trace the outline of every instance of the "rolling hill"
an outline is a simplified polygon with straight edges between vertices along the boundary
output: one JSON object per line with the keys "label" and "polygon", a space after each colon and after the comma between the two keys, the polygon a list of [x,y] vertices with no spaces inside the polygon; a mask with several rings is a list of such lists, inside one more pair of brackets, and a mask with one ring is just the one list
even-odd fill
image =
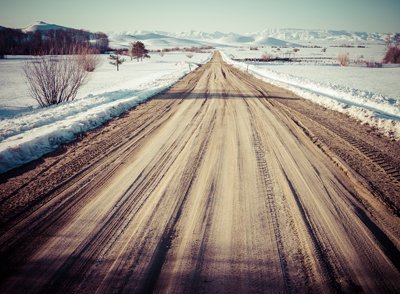
{"label": "rolling hill", "polygon": [[[313,30],[290,28],[278,29],[267,29],[253,33],[239,34],[233,32],[225,33],[219,31],[211,32],[205,32],[192,30],[187,32],[144,31],[108,32],[111,48],[124,48],[128,47],[130,42],[139,41],[143,42],[149,49],[157,49],[179,47],[208,46],[210,45],[215,47],[224,46],[279,46],[298,47],[304,45],[345,44],[383,44],[387,33],[379,33],[357,32],[342,30]],[[38,21],[20,30],[25,33],[40,31],[43,32],[51,30],[78,31],[82,31],[76,29],[54,24],[50,24],[42,21]],[[95,38],[95,33],[90,33],[94,35],[91,39]]]}

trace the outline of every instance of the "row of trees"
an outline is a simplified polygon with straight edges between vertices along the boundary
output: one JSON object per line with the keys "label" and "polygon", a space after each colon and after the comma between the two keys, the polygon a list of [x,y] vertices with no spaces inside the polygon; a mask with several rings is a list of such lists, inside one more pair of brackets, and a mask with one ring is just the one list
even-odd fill
{"label": "row of trees", "polygon": [[0,55],[21,55],[54,54],[69,54],[71,50],[71,44],[77,48],[86,47],[92,50],[96,50],[101,53],[109,50],[109,41],[107,35],[101,32],[93,33],[87,31],[71,29],[63,30],[50,30],[46,31],[24,32],[20,29],[2,28],[0,30]]}
{"label": "row of trees", "polygon": [[209,50],[215,49],[215,47],[211,46],[200,46],[198,47],[195,46],[191,47],[187,47],[179,48],[181,47],[166,48],[154,50],[151,52],[161,52],[159,53],[166,52],[179,52],[177,51],[184,52],[188,52],[203,53],[208,51]]}

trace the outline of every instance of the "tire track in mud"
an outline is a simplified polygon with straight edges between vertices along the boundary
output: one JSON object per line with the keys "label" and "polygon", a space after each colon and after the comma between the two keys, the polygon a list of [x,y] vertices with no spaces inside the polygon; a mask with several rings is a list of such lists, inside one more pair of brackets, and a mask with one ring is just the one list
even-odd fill
{"label": "tire track in mud", "polygon": [[[304,133],[318,146],[321,142],[338,156],[351,165],[357,173],[367,180],[370,186],[369,190],[390,207],[398,217],[400,214],[400,203],[396,197],[389,195],[396,195],[400,193],[400,153],[400,143],[381,136],[372,129],[367,126],[361,124],[343,114],[333,112],[303,99],[286,90],[283,90],[273,86],[267,87],[264,82],[234,68],[232,72],[240,76],[245,76],[242,81],[258,92],[262,102],[268,108],[272,107],[275,111],[284,113],[304,130]],[[367,164],[368,168],[359,165],[359,161]],[[378,173],[383,179],[373,175]],[[338,121],[346,121],[346,123],[338,123]],[[360,132],[354,131],[358,129],[363,129]],[[350,147],[354,151],[349,151]],[[312,129],[312,133],[308,132]]]}
{"label": "tire track in mud", "polygon": [[[357,127],[366,129],[361,135],[349,128],[356,123],[350,119],[349,127],[344,124],[336,124],[332,122],[332,118],[326,119],[309,112],[303,105],[297,106],[297,103],[307,104],[302,101],[291,104],[281,100],[273,103],[273,106],[283,112],[309,137],[311,141],[321,149],[327,148],[334,154],[347,164],[360,176],[367,181],[369,190],[381,201],[391,209],[395,215],[400,216],[400,202],[398,197],[394,196],[400,193],[400,170],[398,166],[400,166],[400,143],[377,135],[366,126],[362,125]],[[316,106],[318,109],[323,107]]]}
{"label": "tire track in mud", "polygon": [[[136,147],[137,142],[141,140],[153,131],[164,122],[161,118],[165,117],[167,120],[169,117],[164,115],[170,110],[166,109],[157,116],[145,118],[142,124],[135,126],[135,131],[134,135],[129,135],[125,133],[119,134],[119,136],[113,138],[114,140],[105,144],[100,144],[96,150],[95,150],[93,158],[94,160],[87,165],[87,162],[78,158],[69,162],[68,165],[75,165],[81,167],[79,172],[59,182],[50,190],[36,198],[27,206],[23,208],[15,214],[1,221],[6,229],[10,224],[15,224],[15,219],[19,219],[37,207],[42,205],[51,200],[50,196],[59,194],[70,187],[76,184],[80,179],[88,174],[93,172],[93,169],[105,159],[109,161],[109,157],[119,158],[122,161],[117,151],[122,151],[125,149],[130,149]],[[31,181],[26,183],[11,193],[7,196],[2,198],[0,205],[4,205],[4,203],[14,196],[22,189],[28,186],[29,182],[34,182],[35,178]],[[40,172],[45,173],[56,164],[64,158],[60,158],[46,169]],[[159,123],[155,125],[154,124],[158,119]],[[40,173],[36,176],[39,177]],[[68,166],[65,168],[69,169]],[[119,139],[124,138],[124,140]],[[97,158],[95,157],[101,155]]]}
{"label": "tire track in mud", "polygon": [[253,125],[253,135],[254,149],[256,156],[257,163],[260,174],[260,176],[257,180],[259,186],[258,189],[262,190],[261,194],[265,195],[266,201],[267,206],[270,213],[270,217],[272,221],[273,229],[275,235],[276,243],[283,280],[285,291],[290,292],[292,291],[292,285],[289,274],[289,270],[285,253],[283,238],[281,232],[278,214],[274,200],[275,196],[272,183],[271,177],[268,169],[268,165],[265,157],[265,153],[262,147],[259,135]]}
{"label": "tire track in mud", "polygon": [[202,231],[202,235],[200,244],[195,263],[195,266],[190,278],[190,289],[189,293],[194,293],[200,289],[201,289],[201,283],[203,282],[201,278],[201,272],[204,268],[205,260],[204,261],[206,249],[209,242],[209,233],[211,229],[212,223],[211,221],[215,211],[215,186],[216,186],[215,182],[212,182],[210,188],[207,198],[207,203],[202,223],[203,224]]}
{"label": "tire track in mud", "polygon": [[[158,244],[149,267],[145,275],[146,277],[142,285],[139,289],[137,293],[152,293],[156,285],[157,280],[165,260],[172,241],[175,235],[175,228],[179,220],[182,213],[182,210],[185,204],[189,193],[196,178],[198,166],[199,166],[204,155],[207,150],[208,142],[213,129],[215,125],[216,116],[215,112],[208,125],[205,126],[199,125],[203,128],[207,128],[211,131],[202,139],[200,134],[203,132],[195,132],[191,133],[191,138],[195,134],[196,139],[199,139],[201,143],[194,152],[195,155],[192,161],[186,164],[184,174],[177,190],[182,194],[181,198],[172,213],[168,223],[165,228],[159,243]],[[125,280],[129,280],[130,276],[126,276]],[[145,245],[141,246],[145,249]]]}
{"label": "tire track in mud", "polygon": [[[15,261],[24,258],[24,256],[15,256],[9,253],[24,244],[29,244],[36,243],[36,240],[27,242],[27,238],[32,239],[30,232],[34,231],[39,235],[43,233],[50,234],[49,229],[56,219],[58,223],[62,222],[65,216],[70,217],[86,202],[90,200],[90,191],[92,186],[100,187],[115,171],[121,163],[117,163],[117,158],[122,163],[124,159],[121,155],[128,157],[130,153],[125,151],[133,148],[146,136],[157,128],[153,125],[150,130],[146,130],[155,119],[140,125],[136,132],[132,137],[130,141],[125,141],[114,147],[97,160],[81,170],[79,174],[74,175],[68,180],[61,183],[45,194],[37,198],[28,206],[10,219],[10,224],[2,223],[2,228],[5,229],[9,226],[21,226],[23,231],[16,236],[18,237],[7,238],[3,237],[0,245],[2,249],[0,253],[0,258],[2,256],[4,272],[7,272],[7,260]],[[63,195],[63,200],[52,203],[38,215],[30,219],[28,223],[18,224],[24,220],[22,217],[27,213],[51,201],[55,195]],[[160,125],[165,121],[160,117],[156,126]],[[169,116],[164,112],[160,113],[168,120]],[[14,219],[20,221],[11,221]],[[43,202],[44,198],[47,201]]]}
{"label": "tire track in mud", "polygon": [[[265,204],[269,211],[275,237],[285,287],[285,291],[291,293],[299,290],[303,291],[311,285],[310,269],[307,265],[307,257],[305,252],[300,248],[295,249],[296,260],[299,264],[299,271],[301,271],[301,280],[298,276],[293,277],[288,263],[294,261],[288,259],[289,255],[288,249],[285,247],[285,243],[300,244],[305,243],[300,241],[300,237],[296,227],[293,225],[295,222],[293,214],[293,210],[289,210],[289,205],[284,194],[281,194],[274,190],[273,177],[271,174],[271,164],[267,161],[272,158],[272,155],[263,141],[258,130],[257,121],[254,116],[256,110],[255,106],[251,107],[249,103],[246,103],[249,111],[252,128],[252,135],[255,153],[260,177],[257,180],[261,193],[265,198]],[[289,234],[281,228],[281,224],[289,224],[290,230]],[[277,204],[277,197],[282,197],[283,204]]]}
{"label": "tire track in mud", "polygon": [[321,263],[324,271],[324,277],[328,280],[330,289],[334,292],[342,292],[341,287],[337,280],[334,269],[330,262],[329,257],[325,253],[324,247],[321,243],[316,234],[316,230],[314,229],[310,220],[297,192],[293,185],[288,176],[285,172],[283,168],[282,168],[287,182],[294,198],[300,211],[304,224],[308,232],[308,235],[311,239],[313,243],[313,247],[315,252],[317,256],[317,260]]}
{"label": "tire track in mud", "polygon": [[[115,242],[123,236],[125,230],[133,220],[130,216],[133,216],[145,205],[152,193],[157,187],[174,162],[178,159],[180,154],[187,143],[196,133],[196,129],[202,126],[198,122],[203,104],[202,104],[199,111],[196,112],[192,119],[192,123],[187,126],[187,130],[180,133],[178,138],[175,139],[170,146],[161,148],[162,153],[149,163],[149,172],[143,171],[121,196],[119,200],[116,204],[116,208],[108,214],[108,219],[104,221],[104,225],[93,236],[84,247],[73,253],[74,258],[66,261],[59,271],[60,275],[53,278],[49,287],[45,287],[43,291],[48,293],[69,291],[72,285],[67,284],[71,281],[64,281],[64,275],[69,276],[69,272],[74,273],[82,273],[86,272],[93,262],[98,259],[95,256],[102,252],[103,246],[112,247]],[[167,231],[161,238],[158,249],[156,251],[157,261],[158,263],[163,254],[162,248],[167,248],[172,236],[174,226],[179,218],[181,208],[178,208],[174,218],[172,215],[170,221],[165,230]],[[156,270],[155,266],[151,266],[151,277],[153,277]],[[180,207],[184,204],[185,196],[181,201]],[[149,293],[149,291],[138,291],[142,293]],[[86,258],[78,258],[82,256]],[[75,280],[73,283],[79,282]]]}
{"label": "tire track in mud", "polygon": [[[337,268],[339,274],[335,274],[334,267],[330,265],[330,262],[335,262],[339,265],[338,260],[334,261],[335,257],[333,256],[329,257],[328,255],[324,256],[320,254],[326,250],[316,250],[320,252],[319,256],[323,257],[322,262],[323,268],[327,268],[326,272],[331,274],[326,275],[328,278],[331,291],[338,291],[338,289],[343,289],[341,284],[345,287],[346,291],[360,291],[361,287],[356,283],[351,280],[346,278],[350,274],[343,268]],[[262,104],[268,109],[275,113],[278,111],[275,109],[274,104],[272,104],[268,101],[268,97],[267,96],[265,100],[261,98]],[[298,141],[298,144],[303,144],[297,134],[289,128],[289,130]],[[315,248],[325,248],[325,247],[318,246],[323,243],[317,242],[318,238],[313,238],[315,244],[316,244]],[[320,174],[310,160],[309,162],[313,167],[316,173],[320,178]],[[248,85],[252,88],[254,87],[253,83],[248,82]],[[328,196],[330,194],[326,188],[327,187],[323,187]],[[255,90],[255,95],[257,95],[257,92],[260,93],[264,91]],[[330,196],[330,201],[334,202],[336,200]],[[336,209],[336,213],[342,214],[342,212]],[[316,228],[315,228],[310,231],[319,232]],[[393,254],[386,255],[391,259]],[[297,203],[301,197],[296,197]],[[327,244],[329,248],[333,247],[329,244]],[[293,184],[290,184],[291,188],[293,189]],[[283,167],[281,166],[282,171],[285,171]],[[348,191],[351,195],[352,193],[346,189],[343,189]],[[281,207],[281,211],[286,210]],[[301,211],[305,212],[304,207]],[[385,238],[383,239],[388,239],[384,233]],[[259,116],[257,121],[260,122]],[[340,184],[341,180],[337,179]],[[288,177],[285,172],[286,179]],[[336,281],[341,281],[340,284]],[[289,115],[286,117],[291,118]],[[254,126],[253,129],[257,129]],[[388,245],[388,242],[384,243]],[[396,265],[396,262],[392,264]],[[308,282],[304,283],[308,285]],[[371,231],[372,234],[376,234],[374,233]],[[277,196],[275,192],[275,197]],[[310,230],[308,227],[308,232]],[[394,250],[397,252],[397,249]],[[302,260],[304,261],[304,257]],[[353,199],[356,200],[357,198]],[[323,183],[323,181],[320,182]]]}

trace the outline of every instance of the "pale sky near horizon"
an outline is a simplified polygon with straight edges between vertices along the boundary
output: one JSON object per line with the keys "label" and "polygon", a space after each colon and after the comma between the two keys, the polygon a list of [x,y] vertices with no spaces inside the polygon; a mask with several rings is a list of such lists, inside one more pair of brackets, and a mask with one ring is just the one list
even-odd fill
{"label": "pale sky near horizon", "polygon": [[38,20],[70,27],[98,31],[158,30],[174,32],[194,30],[211,32],[216,31],[242,33],[258,31],[268,28],[330,29],[373,32],[400,32],[400,0],[252,0],[172,0],[168,1],[156,0],[145,1],[129,0],[108,1],[78,0],[1,0],[0,25],[15,28],[23,28]]}

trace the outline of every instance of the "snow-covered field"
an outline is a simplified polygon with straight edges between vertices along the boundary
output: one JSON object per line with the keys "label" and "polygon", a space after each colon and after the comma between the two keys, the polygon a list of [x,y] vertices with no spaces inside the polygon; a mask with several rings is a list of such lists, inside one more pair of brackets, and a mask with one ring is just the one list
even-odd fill
{"label": "snow-covered field", "polygon": [[71,102],[42,109],[38,107],[36,101],[28,96],[28,88],[22,73],[22,67],[27,58],[12,56],[0,61],[0,172],[4,172],[22,164],[38,158],[55,149],[61,144],[73,140],[77,134],[94,128],[169,87],[190,71],[188,63],[190,60],[192,70],[196,68],[198,63],[204,63],[211,57],[210,53],[196,54],[190,59],[183,53],[166,53],[163,57],[158,54],[152,54],[150,59],[139,62],[127,60],[121,65],[119,73],[113,66],[108,63],[107,56],[102,56],[102,63],[94,72],[89,75],[89,79],[79,92],[77,98]]}
{"label": "snow-covered field", "polygon": [[[258,46],[256,50],[249,50],[249,46],[224,48],[222,50],[230,56],[237,59],[248,58],[261,58],[265,53],[272,57],[281,57],[288,56],[284,54],[290,53],[292,58],[300,58],[304,57],[311,58],[323,58],[332,59],[330,62],[328,59],[325,63],[332,64],[337,64],[337,57],[339,53],[348,53],[351,60],[357,60],[361,59],[369,61],[374,61],[378,62],[382,60],[386,51],[386,47],[383,45],[371,44],[364,46],[367,48],[362,48],[352,47],[348,48],[342,47],[334,47],[327,44],[321,46],[322,48],[307,48],[297,47],[298,52],[294,52],[292,48],[274,48],[270,46]],[[323,48],[327,49],[323,53]],[[319,63],[324,63],[324,61],[319,61]],[[313,61],[314,65],[315,61]]]}
{"label": "snow-covered field", "polygon": [[[384,133],[400,139],[400,85],[398,81],[400,76],[400,67],[386,68],[370,68],[358,66],[340,67],[334,59],[329,64],[319,63],[246,63],[232,60],[232,58],[259,57],[261,52],[235,48],[223,49],[223,56],[226,61],[243,70],[247,70],[256,76],[272,84],[286,88],[305,98],[309,99],[326,107],[346,113],[362,121],[378,128]],[[383,46],[374,46],[369,50],[365,48],[331,48],[336,50],[343,49],[353,49],[353,54],[357,54],[357,50],[372,59],[377,61],[382,59],[384,51]],[[302,48],[299,52],[306,49],[310,52],[305,56],[310,56],[313,50],[316,55],[318,48]]]}

